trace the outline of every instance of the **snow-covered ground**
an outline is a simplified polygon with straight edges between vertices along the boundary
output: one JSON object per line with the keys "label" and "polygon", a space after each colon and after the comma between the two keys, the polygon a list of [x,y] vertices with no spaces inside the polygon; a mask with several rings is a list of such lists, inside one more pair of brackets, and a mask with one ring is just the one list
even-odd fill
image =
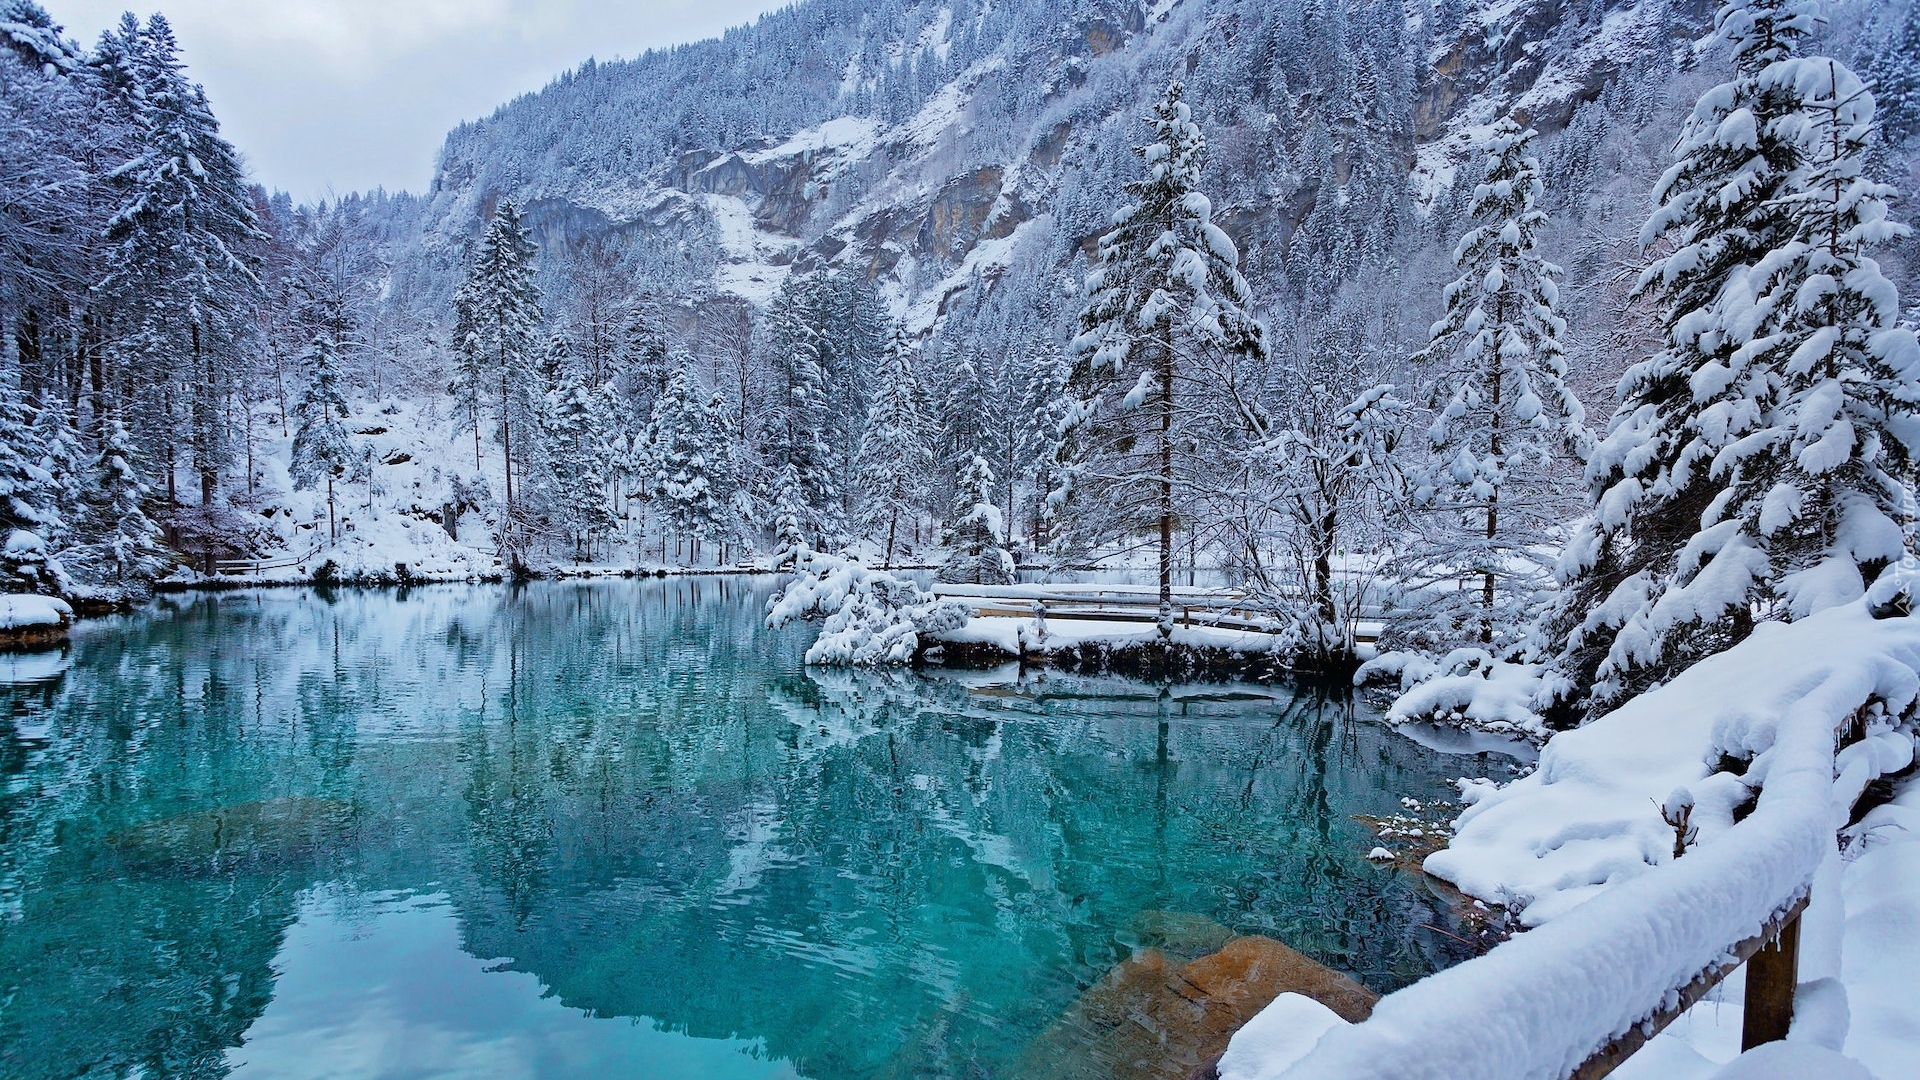
{"label": "snow-covered ground", "polygon": [[[1798,1011],[1790,1043],[1736,1057],[1741,979],[1737,974],[1615,1075],[1625,1077],[1911,1076],[1920,1057],[1920,1004],[1913,992],[1920,946],[1920,787],[1911,777],[1915,733],[1910,711],[1920,698],[1920,617],[1873,618],[1859,601],[1790,625],[1763,625],[1750,640],[1596,722],[1550,739],[1534,772],[1503,787],[1482,779],[1461,782],[1467,803],[1451,845],[1427,859],[1427,870],[1483,901],[1507,905],[1529,929],[1485,955],[1387,997],[1363,1026],[1337,1025],[1290,1069],[1272,1068],[1279,1056],[1256,1053],[1269,1026],[1257,1022],[1221,1071],[1225,1077],[1562,1077],[1588,1055],[1673,1000],[1673,993],[1809,890],[1812,899],[1803,918]],[[1871,781],[1908,772],[1896,800],[1845,830],[1851,809]],[[1836,755],[1835,731],[1855,729]],[[1675,858],[1676,820],[1687,851]]]}

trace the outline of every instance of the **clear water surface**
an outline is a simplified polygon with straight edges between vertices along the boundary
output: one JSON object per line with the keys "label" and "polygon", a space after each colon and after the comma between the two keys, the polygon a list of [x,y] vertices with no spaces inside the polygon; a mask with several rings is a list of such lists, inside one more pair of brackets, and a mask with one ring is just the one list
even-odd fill
{"label": "clear water surface", "polygon": [[1385,992],[1461,958],[1444,905],[1409,878],[1365,862],[1370,836],[1351,814],[1393,812],[1401,796],[1439,796],[1450,778],[1499,765],[1429,749],[1385,730],[1349,703],[1303,692],[1000,673],[868,674],[804,670],[805,628],[775,634],[759,623],[770,582],[707,579],[357,592],[276,591],[184,597],[80,628],[69,655],[0,659],[0,1074],[12,1078],[302,1077],[1001,1078],[1062,1074],[1030,1050],[1090,984],[1171,925],[1270,935]]}

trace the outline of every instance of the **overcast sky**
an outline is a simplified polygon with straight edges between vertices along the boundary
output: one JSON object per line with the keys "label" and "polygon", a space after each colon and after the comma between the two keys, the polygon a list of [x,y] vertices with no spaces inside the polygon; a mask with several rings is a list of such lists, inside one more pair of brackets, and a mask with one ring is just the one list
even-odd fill
{"label": "overcast sky", "polygon": [[378,186],[423,192],[445,133],[462,120],[477,118],[592,56],[603,60],[715,35],[789,0],[133,0],[41,0],[67,33],[88,46],[129,7],[143,19],[157,8],[172,22],[194,79],[204,84],[226,135],[248,159],[257,180],[306,200]]}

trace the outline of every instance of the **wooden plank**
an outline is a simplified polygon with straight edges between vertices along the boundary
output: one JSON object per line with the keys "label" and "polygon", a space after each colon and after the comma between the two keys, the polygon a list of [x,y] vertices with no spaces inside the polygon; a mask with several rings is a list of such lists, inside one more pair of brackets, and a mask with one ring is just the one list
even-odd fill
{"label": "wooden plank", "polygon": [[[1792,954],[1797,960],[1799,919],[1808,902],[1807,896],[1803,895],[1764,927],[1760,933],[1735,945],[1729,950],[1734,958],[1729,962],[1709,968],[1680,990],[1675,1005],[1657,1012],[1634,1026],[1590,1057],[1568,1075],[1568,1080],[1596,1080],[1609,1074],[1696,1003],[1743,963],[1747,963],[1775,943],[1791,936]],[[1789,982],[1787,992],[1787,1016],[1790,1021],[1792,986]],[[1755,974],[1750,967],[1748,977],[1750,995]],[[1784,1037],[1785,1029],[1783,1025],[1777,1038]]]}

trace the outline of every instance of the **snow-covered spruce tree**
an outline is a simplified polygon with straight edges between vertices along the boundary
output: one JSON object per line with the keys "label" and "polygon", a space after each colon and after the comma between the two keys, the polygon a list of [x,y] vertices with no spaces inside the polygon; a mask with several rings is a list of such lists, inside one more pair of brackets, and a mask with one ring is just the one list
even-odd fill
{"label": "snow-covered spruce tree", "polygon": [[1050,500],[1059,530],[1054,547],[1065,557],[1083,557],[1096,548],[1149,534],[1157,546],[1162,636],[1171,636],[1174,621],[1171,594],[1173,537],[1180,513],[1184,442],[1206,363],[1224,353],[1263,354],[1263,329],[1250,313],[1251,296],[1232,240],[1212,222],[1212,202],[1197,189],[1206,147],[1179,82],[1173,82],[1147,119],[1153,140],[1136,149],[1148,169],[1145,178],[1125,185],[1131,202],[1116,213],[1113,227],[1100,241],[1098,266],[1088,274],[1069,390],[1071,401],[1063,421],[1059,478]]}
{"label": "snow-covered spruce tree", "polygon": [[1738,378],[1741,371],[1766,372],[1768,386],[1753,433],[1722,447],[1710,467],[1727,485],[1701,525],[1750,538],[1767,556],[1761,597],[1792,620],[1859,598],[1876,576],[1903,555],[1916,514],[1911,467],[1920,451],[1920,347],[1912,330],[1898,326],[1899,295],[1867,251],[1911,231],[1887,218],[1892,189],[1864,176],[1876,103],[1855,73],[1831,58],[1817,57],[1772,64],[1759,75],[1763,87],[1801,102],[1803,158],[1778,201],[1794,216],[1797,239],[1764,255],[1746,276],[1751,288],[1726,293],[1726,322],[1748,340],[1720,365],[1697,372],[1694,385]]}
{"label": "snow-covered spruce tree", "polygon": [[791,465],[782,466],[772,482],[773,536],[775,552],[774,565],[780,565],[788,558],[811,548],[803,523],[809,513],[796,472]]}
{"label": "snow-covered spruce tree", "polygon": [[535,246],[513,203],[502,202],[477,247],[466,279],[454,298],[459,394],[489,401],[495,414],[502,455],[505,504],[499,541],[504,558],[516,569],[524,564],[528,539],[517,499],[521,463],[527,446],[515,447],[515,432],[524,440],[531,435],[541,394],[538,390],[543,315],[534,276]]}
{"label": "snow-covered spruce tree", "polygon": [[781,379],[776,415],[766,428],[765,457],[778,475],[791,474],[798,497],[788,499],[788,508],[795,512],[799,527],[818,545],[824,545],[844,530],[842,486],[832,467],[832,452],[825,434],[831,421],[830,399],[820,354],[825,332],[817,325],[808,290],[802,282],[791,278],[774,300],[768,318],[774,365]]}
{"label": "snow-covered spruce tree", "polygon": [[130,84],[116,88],[137,128],[137,155],[108,175],[120,198],[107,233],[112,243],[101,291],[117,300],[134,332],[121,339],[135,384],[142,442],[170,448],[180,444],[178,425],[183,420],[200,488],[200,504],[211,514],[220,475],[230,451],[226,422],[228,399],[245,364],[242,346],[252,327],[247,316],[260,292],[256,248],[267,239],[260,229],[238,154],[222,136],[202,89],[188,80],[170,24],[157,13],[141,28],[124,21],[120,33],[130,53]]}
{"label": "snow-covered spruce tree", "polygon": [[1744,638],[1752,626],[1752,605],[1765,599],[1768,563],[1755,538],[1725,518],[1731,472],[1716,466],[1722,452],[1766,431],[1776,373],[1744,350],[1758,327],[1730,317],[1751,296],[1750,268],[1797,238],[1802,228],[1788,193],[1803,166],[1809,117],[1795,94],[1766,73],[1791,58],[1812,23],[1790,0],[1730,0],[1717,15],[1718,34],[1732,46],[1734,77],[1702,94],[1675,147],[1675,159],[1656,187],[1657,208],[1642,230],[1642,243],[1657,253],[1640,277],[1639,291],[1662,302],[1663,348],[1629,368],[1619,385],[1619,405],[1586,464],[1590,513],[1576,526],[1555,572],[1563,584],[1547,637],[1558,644],[1553,665],[1569,699],[1557,703],[1554,720],[1563,724],[1592,716]]}
{"label": "snow-covered spruce tree", "polygon": [[927,483],[935,463],[921,406],[922,393],[911,347],[902,332],[897,329],[874,380],[873,399],[854,464],[861,495],[859,515],[862,524],[871,529],[883,529],[886,537],[882,568],[890,568],[896,546],[901,516],[916,516],[923,508]]}
{"label": "snow-covered spruce tree", "polygon": [[43,536],[54,551],[58,552],[72,540],[82,502],[86,468],[85,456],[66,401],[56,393],[42,393],[36,406],[32,429],[32,446],[39,455],[41,467],[49,477],[48,496],[59,520],[48,523]]}
{"label": "snow-covered spruce tree", "polygon": [[105,421],[99,454],[89,478],[79,530],[82,543],[65,559],[73,564],[73,573],[105,600],[120,601],[140,598],[150,590],[152,582],[166,573],[173,560],[163,543],[162,529],[147,515],[145,505],[150,493],[138,474],[132,438],[125,424],[115,417]]}
{"label": "snow-covered spruce tree", "polygon": [[323,329],[302,354],[300,364],[308,373],[308,382],[294,408],[296,429],[292,445],[289,474],[296,490],[314,490],[324,482],[327,499],[330,543],[338,540],[335,480],[346,474],[353,461],[353,450],[343,422],[347,408],[339,383],[337,347],[330,333]]}
{"label": "snow-covered spruce tree", "polygon": [[4,0],[0,5],[0,47],[10,48],[23,63],[34,69],[51,68],[56,72],[67,73],[79,68],[82,59],[75,48],[62,36],[62,28],[54,23],[50,15],[35,0]]}
{"label": "snow-covered spruce tree", "polygon": [[[1446,314],[1432,327],[1430,344],[1414,361],[1432,373],[1426,403],[1435,413],[1427,434],[1433,459],[1415,481],[1414,502],[1431,512],[1424,522],[1431,533],[1407,568],[1407,579],[1430,586],[1421,604],[1427,615],[1425,646],[1473,642],[1502,655],[1521,647],[1520,632],[1551,582],[1539,545],[1549,529],[1564,518],[1552,473],[1579,448],[1585,413],[1567,384],[1557,267],[1543,259],[1537,243],[1547,223],[1534,131],[1505,118],[1481,146],[1485,173],[1472,192],[1472,224],[1453,251],[1461,275],[1445,288]],[[1462,578],[1473,582],[1471,593],[1451,587]]]}
{"label": "snow-covered spruce tree", "polygon": [[60,527],[61,517],[56,503],[54,478],[45,467],[16,369],[0,371],[0,592],[58,594],[61,590],[63,574],[50,555],[45,534]]}
{"label": "snow-covered spruce tree", "polygon": [[1034,550],[1050,547],[1046,531],[1051,515],[1047,499],[1054,488],[1054,475],[1061,455],[1061,427],[1071,400],[1066,395],[1073,367],[1051,337],[1037,337],[1030,348],[1022,374],[1016,417],[1019,423],[1014,446],[1015,459],[1024,479],[1033,485],[1035,504],[1028,512]]}
{"label": "snow-covered spruce tree", "polygon": [[693,558],[698,561],[700,540],[723,541],[731,537],[730,498],[734,486],[731,463],[720,435],[723,429],[705,392],[698,386],[690,361],[682,362],[655,403],[649,436],[654,496],[661,509],[664,525],[693,542]]}
{"label": "snow-covered spruce tree", "polygon": [[1903,13],[1894,15],[1894,25],[1876,47],[1865,72],[1871,84],[1875,105],[1875,115],[1882,143],[1891,148],[1898,149],[1920,138],[1920,64],[1914,59],[1920,56],[1920,4],[1909,4]]}
{"label": "snow-covered spruce tree", "polygon": [[548,395],[542,425],[551,490],[547,493],[555,523],[567,532],[577,558],[589,558],[593,547],[610,533],[616,524],[606,497],[607,475],[612,463],[603,410],[578,367],[569,364],[559,372],[557,385]]}
{"label": "snow-covered spruce tree", "polygon": [[1006,529],[1001,510],[995,503],[997,493],[994,474],[984,457],[975,455],[959,479],[951,523],[947,530],[948,559],[938,572],[938,580],[950,583],[1004,585],[1013,583],[1015,567],[1012,556],[1006,549]]}

